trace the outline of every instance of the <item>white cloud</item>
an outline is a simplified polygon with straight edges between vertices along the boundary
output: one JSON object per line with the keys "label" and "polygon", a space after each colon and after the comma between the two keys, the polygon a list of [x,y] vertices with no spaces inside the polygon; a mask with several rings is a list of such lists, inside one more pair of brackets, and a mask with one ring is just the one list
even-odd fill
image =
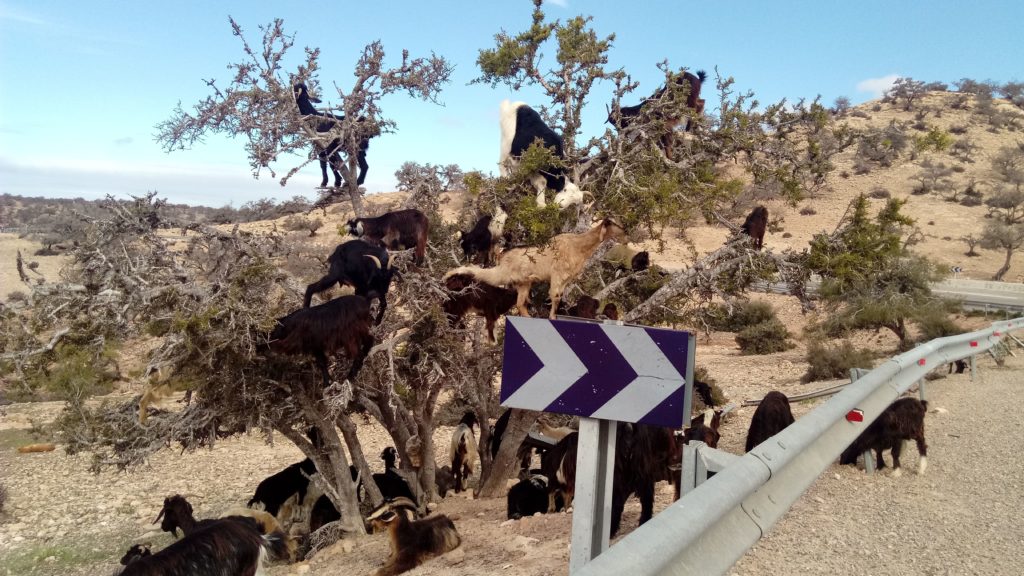
{"label": "white cloud", "polygon": [[0,6],[0,21],[8,21],[23,24],[27,24],[43,26],[51,25],[50,23],[29,13],[23,12],[8,6]]}
{"label": "white cloud", "polygon": [[547,0],[547,4],[548,3],[564,8],[568,7],[568,0]]}
{"label": "white cloud", "polygon": [[865,92],[870,93],[873,98],[879,98],[890,88],[901,75],[896,74],[891,74],[878,78],[870,78],[857,83],[856,88],[857,92]]}

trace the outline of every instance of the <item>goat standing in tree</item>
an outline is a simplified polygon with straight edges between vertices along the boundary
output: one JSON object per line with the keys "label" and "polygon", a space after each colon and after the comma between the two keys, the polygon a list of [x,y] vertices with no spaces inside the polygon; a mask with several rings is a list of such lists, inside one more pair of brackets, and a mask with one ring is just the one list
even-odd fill
{"label": "goat standing in tree", "polygon": [[[316,122],[315,129],[318,134],[328,133],[339,127],[345,117],[318,111],[311,103],[321,103],[321,100],[310,96],[305,83],[297,83],[293,87],[296,104],[302,117],[318,117],[323,119]],[[322,178],[321,187],[326,187],[328,182],[327,165],[329,161],[335,178],[335,187],[341,187],[341,175],[337,167],[342,163],[339,152],[343,150],[341,135],[329,141],[326,145],[319,141],[314,141],[314,147],[319,160],[322,172]],[[366,156],[369,144],[369,137],[364,137],[360,139],[358,156],[359,172],[356,184],[363,185],[368,167]]]}

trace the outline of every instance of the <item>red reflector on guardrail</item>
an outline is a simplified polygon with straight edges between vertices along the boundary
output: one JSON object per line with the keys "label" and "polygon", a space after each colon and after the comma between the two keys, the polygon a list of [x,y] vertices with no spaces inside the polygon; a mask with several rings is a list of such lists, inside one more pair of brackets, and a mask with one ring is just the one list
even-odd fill
{"label": "red reflector on guardrail", "polygon": [[978,346],[978,342],[976,341],[971,341],[970,344],[971,347],[976,347]]}
{"label": "red reflector on guardrail", "polygon": [[999,331],[994,331],[993,334],[995,336],[1001,336],[1001,332]]}
{"label": "red reflector on guardrail", "polygon": [[862,410],[858,409],[853,409],[847,413],[846,418],[849,422],[864,422],[864,414]]}
{"label": "red reflector on guardrail", "polygon": [[923,366],[926,364],[926,359],[922,358],[918,360],[918,365]]}

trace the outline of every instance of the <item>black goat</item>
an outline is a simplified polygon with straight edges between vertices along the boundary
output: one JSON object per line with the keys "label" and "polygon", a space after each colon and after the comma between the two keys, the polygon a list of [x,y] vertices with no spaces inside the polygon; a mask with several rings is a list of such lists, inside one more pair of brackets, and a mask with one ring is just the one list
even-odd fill
{"label": "black goat", "polygon": [[588,319],[596,319],[598,313],[600,309],[600,302],[596,299],[584,294],[579,297],[575,304],[568,309],[567,314],[572,317]]}
{"label": "black goat", "polygon": [[745,452],[749,451],[771,437],[780,432],[795,421],[792,414],[789,401],[785,394],[777,391],[771,391],[764,396],[753,414],[746,439]]}
{"label": "black goat", "polygon": [[[689,132],[692,128],[692,123],[683,110],[684,106],[671,106],[668,110],[657,112],[656,118],[663,121],[665,125],[665,131],[660,138],[659,142],[667,157],[673,158],[673,143],[675,127],[685,121],[684,129]],[[698,71],[696,75],[689,72],[675,75],[670,82],[680,87],[688,85],[685,107],[691,109],[696,117],[703,114],[705,102],[700,96],[702,84],[706,79],[706,72]],[[642,114],[643,110],[653,102],[658,102],[665,98],[668,88],[667,84],[657,90],[651,97],[644,100],[639,105],[621,107],[617,118],[614,112],[609,113],[607,121],[620,129],[628,127]]]}
{"label": "black goat", "polygon": [[370,329],[372,322],[368,300],[359,295],[346,295],[313,307],[299,309],[278,320],[270,335],[269,347],[273,351],[290,355],[301,354],[313,355],[322,373],[325,388],[331,384],[327,357],[343,349],[351,361],[351,367],[347,375],[348,380],[354,380],[374,342]]}
{"label": "black goat", "polygon": [[435,483],[438,494],[442,499],[446,496],[448,491],[454,487],[454,477],[450,465],[444,465],[435,470]]}
{"label": "black goat", "polygon": [[397,460],[397,452],[395,448],[389,446],[382,452],[381,457],[385,463],[385,473],[376,473],[372,475],[373,480],[376,485],[385,499],[404,497],[412,501],[416,500],[414,495],[406,480],[397,470],[396,462]]}
{"label": "black goat", "polygon": [[417,265],[422,264],[426,249],[429,232],[429,222],[427,218],[421,211],[414,209],[406,209],[386,213],[377,217],[363,217],[351,219],[346,223],[350,234],[360,238],[365,238],[379,243],[389,250],[398,250],[416,247],[414,261]]}
{"label": "black goat", "polygon": [[494,216],[486,215],[480,218],[469,232],[459,232],[459,241],[467,261],[471,261],[473,255],[481,255],[482,264],[486,266],[495,260],[499,239],[503,232],[507,214],[498,205]]}
{"label": "black goat", "polygon": [[459,274],[448,277],[445,281],[445,286],[449,293],[449,299],[442,304],[442,308],[452,326],[458,325],[466,314],[472,313],[482,316],[486,319],[486,329],[491,343],[496,342],[494,331],[495,324],[498,318],[507,312],[516,304],[517,294],[514,290],[490,285],[474,279],[469,274]]}
{"label": "black goat", "polygon": [[763,206],[756,206],[748,216],[741,227],[742,232],[752,238],[755,248],[758,250],[762,249],[764,236],[767,228],[769,216],[767,208]]}
{"label": "black goat", "polygon": [[440,515],[413,521],[407,512],[413,512],[417,509],[415,503],[403,498],[384,502],[367,517],[374,531],[388,529],[391,548],[391,553],[384,566],[375,573],[376,576],[393,576],[411,570],[428,559],[449,552],[460,545],[461,539],[452,521],[446,516]]}
{"label": "black goat", "polygon": [[[215,518],[200,520],[195,519],[192,506],[183,496],[176,494],[165,499],[164,504],[154,523],[161,521],[161,530],[173,534],[176,538],[178,527],[182,530],[183,535],[187,536],[197,530],[222,520],[225,518]],[[281,531],[281,527],[276,518],[268,512],[259,510],[237,510],[237,513],[230,513],[225,517],[238,518],[244,517],[254,519],[263,535]],[[290,539],[285,539],[290,551],[292,547]]]}
{"label": "black goat", "polygon": [[878,470],[884,469],[885,463],[882,454],[884,450],[891,449],[893,464],[893,476],[898,476],[902,474],[899,460],[904,440],[915,440],[920,457],[919,461],[918,474],[924,474],[927,464],[927,447],[924,435],[924,421],[927,410],[927,402],[908,397],[897,400],[882,412],[841,455],[840,464],[856,464],[857,456],[869,450],[874,450],[876,454],[876,466]]}
{"label": "black goat", "polygon": [[641,525],[652,517],[656,482],[664,480],[677,485],[677,499],[680,474],[676,471],[681,463],[682,455],[681,445],[671,429],[638,424],[619,423],[617,430],[611,520],[611,535],[615,535],[620,527],[625,503],[631,494],[636,494],[641,502],[641,513],[639,521]]}
{"label": "black goat", "polygon": [[263,572],[262,568],[269,555],[278,558],[286,558],[289,553],[285,535],[279,531],[269,535],[262,534],[256,521],[251,518],[231,516],[200,527],[188,535],[154,554],[137,558],[126,565],[121,576],[234,576],[239,575],[252,576]]}
{"label": "black goat", "polygon": [[[531,474],[510,488],[507,495],[507,519],[517,519],[540,513],[548,513],[550,504],[549,499],[548,477],[544,475],[542,470],[530,470]],[[555,503],[555,510],[557,510],[560,503],[565,504],[559,497]]]}
{"label": "black goat", "polygon": [[246,505],[250,507],[261,502],[264,510],[276,516],[285,502],[297,494],[297,499],[300,503],[304,498],[309,486],[309,477],[317,472],[315,465],[311,459],[307,458],[302,461],[291,465],[261,481],[257,487],[253,496]]}
{"label": "black goat", "polygon": [[644,271],[650,267],[650,257],[648,251],[641,251],[633,256],[630,263],[632,271],[637,272]]}
{"label": "black goat", "polygon": [[313,294],[326,290],[335,284],[352,286],[355,290],[355,294],[364,297],[368,300],[377,299],[380,305],[374,324],[380,325],[387,306],[387,294],[394,275],[389,255],[386,249],[360,240],[354,240],[339,244],[328,259],[328,272],[319,280],[307,286],[304,298],[304,308],[310,307]]}
{"label": "black goat", "polygon": [[120,560],[120,564],[125,566],[139,559],[147,557],[152,555],[151,548],[151,544],[145,543],[147,544],[134,544],[129,548]]}
{"label": "black goat", "polygon": [[578,448],[578,433],[574,432],[564,437],[552,448],[544,453],[541,458],[541,471],[548,478],[549,496],[549,510],[556,510],[556,497],[563,497],[565,507],[572,506],[575,488],[576,463]]}
{"label": "black goat", "polygon": [[[315,130],[319,133],[326,133],[341,126],[344,116],[320,112],[311,103],[321,103],[319,99],[310,97],[306,85],[302,83],[293,85],[293,91],[300,114],[305,117],[313,116],[323,118],[316,123]],[[327,165],[329,160],[335,179],[335,186],[341,186],[341,175],[337,167],[341,164],[339,152],[344,150],[340,136],[334,138],[325,145],[316,141],[314,145],[322,171],[322,178],[321,187],[326,187],[328,182]],[[372,134],[360,138],[357,157],[359,166],[357,185],[363,185],[368,167],[366,156],[370,138],[377,134]],[[366,119],[360,118],[361,123]]]}
{"label": "black goat", "polygon": [[969,366],[968,361],[961,359],[949,364],[948,374],[952,374],[955,368],[955,374],[962,374],[966,371]]}
{"label": "black goat", "polygon": [[310,519],[309,534],[317,530],[327,524],[341,519],[341,514],[326,495],[321,495],[316,501],[313,506],[310,513]]}

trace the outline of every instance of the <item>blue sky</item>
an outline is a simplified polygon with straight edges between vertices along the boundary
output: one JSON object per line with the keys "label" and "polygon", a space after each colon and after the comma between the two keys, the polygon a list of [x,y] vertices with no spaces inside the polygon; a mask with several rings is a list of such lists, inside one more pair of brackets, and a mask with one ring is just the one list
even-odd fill
{"label": "blue sky", "polygon": [[[227,16],[236,18],[252,42],[258,42],[260,25],[282,17],[286,29],[296,35],[295,65],[304,46],[321,48],[321,84],[329,101],[333,83],[349,88],[356,59],[364,45],[380,38],[393,65],[407,48],[414,57],[436,52],[454,64],[453,82],[440,94],[444,107],[395,95],[383,101],[384,113],[398,123],[398,132],[373,139],[369,153],[368,191],[393,190],[395,170],[405,161],[458,165],[495,173],[498,154],[498,104],[504,97],[539,103],[539,92],[466,84],[479,74],[475,62],[479,49],[493,47],[493,35],[502,29],[514,34],[529,26],[530,0],[330,2],[179,1],[175,2],[0,0],[0,194],[98,198],[109,192],[120,197],[155,190],[172,201],[219,206],[262,198],[314,197],[320,169],[311,163],[283,189],[267,172],[253,180],[240,140],[212,137],[187,152],[164,153],[153,138],[156,124],[168,118],[179,100],[188,108],[209,93],[201,79],[215,78],[227,84],[227,64],[242,59],[240,43],[231,33]],[[625,66],[641,84],[635,100],[657,88],[661,74],[654,65],[665,58],[675,67],[714,70],[736,79],[738,88],[753,90],[762,102],[821,95],[826,105],[843,95],[858,103],[872,98],[898,75],[946,83],[964,77],[1001,82],[1024,79],[1024,46],[1020,38],[1024,4],[1018,0],[848,1],[685,1],[561,0],[544,5],[550,19],[589,14],[599,35],[616,34],[609,67]],[[584,135],[601,133],[611,85],[596,86],[584,117]],[[299,162],[298,158],[276,165],[280,175]]]}

